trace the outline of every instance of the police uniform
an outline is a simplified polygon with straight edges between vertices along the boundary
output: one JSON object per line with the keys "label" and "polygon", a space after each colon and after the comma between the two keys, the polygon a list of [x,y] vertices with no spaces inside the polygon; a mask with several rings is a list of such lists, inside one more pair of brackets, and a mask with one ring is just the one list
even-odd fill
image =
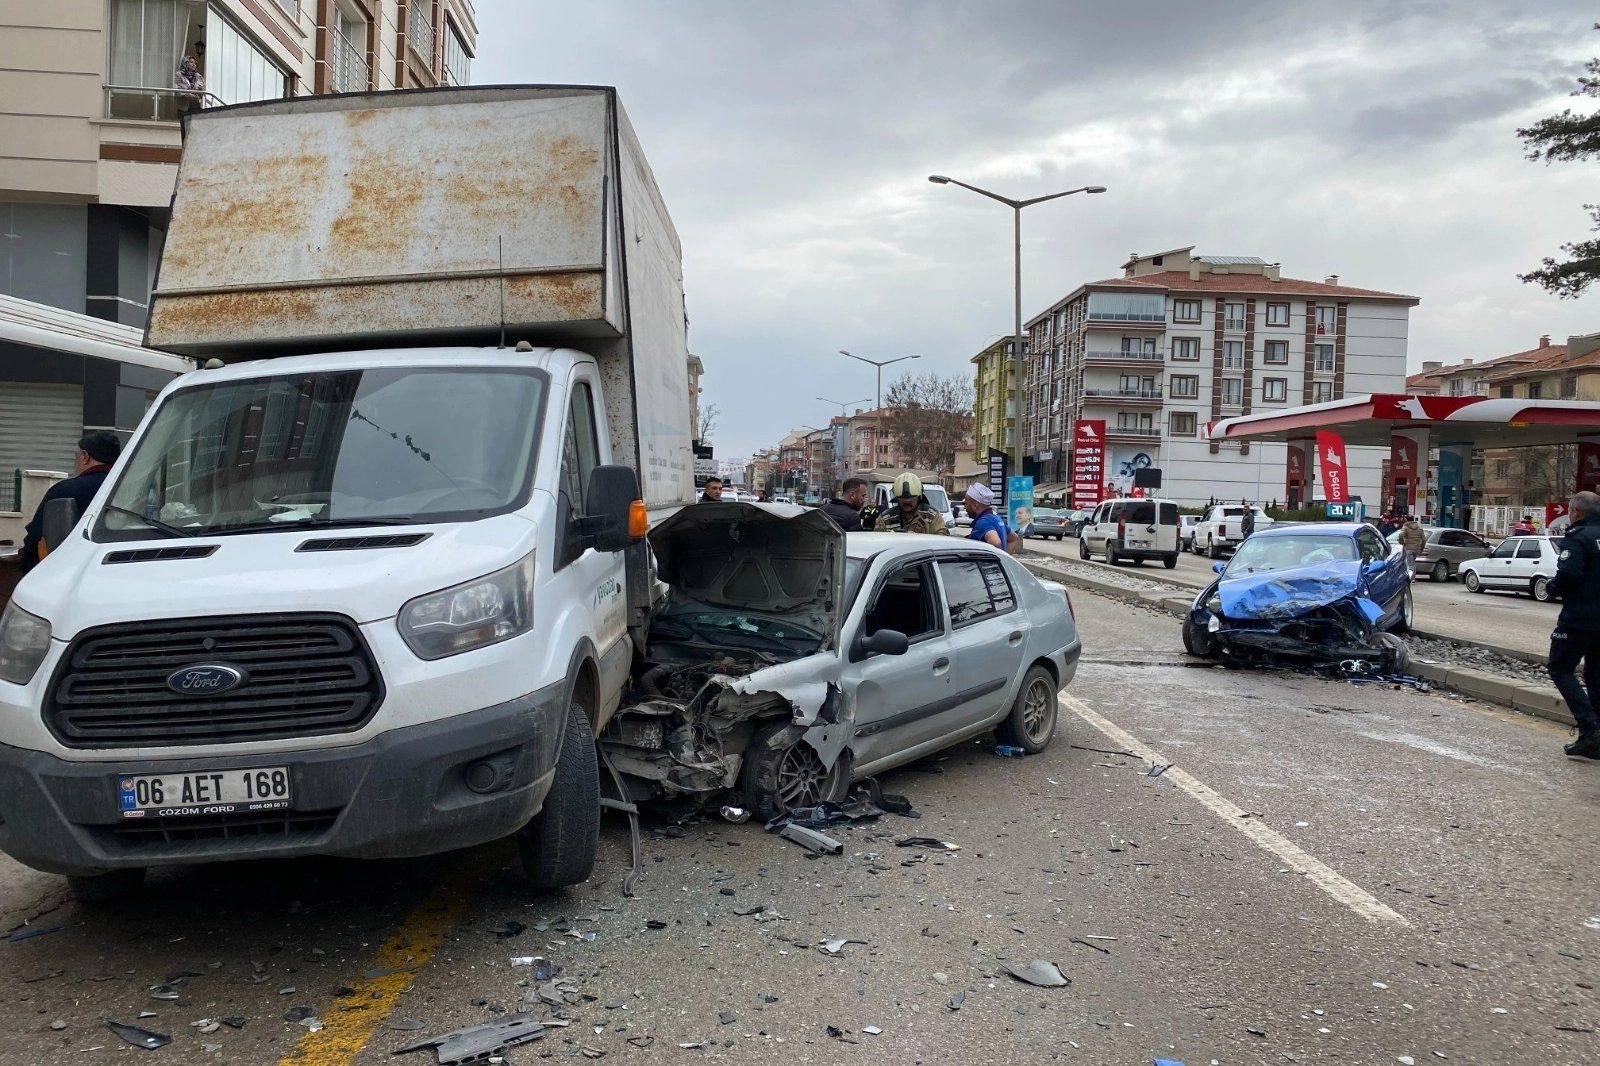
{"label": "police uniform", "polygon": [[[1594,694],[1600,693],[1600,515],[1586,515],[1582,520],[1572,523],[1563,539],[1555,577],[1549,585],[1552,593],[1561,597],[1563,606],[1552,636],[1548,667],[1550,675],[1578,724],[1580,738],[1566,748],[1568,754],[1600,759],[1600,720],[1593,703]],[[1581,684],[1576,672],[1580,659],[1585,664]]]}
{"label": "police uniform", "polygon": [[892,506],[878,515],[875,528],[879,531],[936,534],[947,534],[947,525],[942,515],[926,506],[919,500],[919,507],[908,515],[899,506]]}

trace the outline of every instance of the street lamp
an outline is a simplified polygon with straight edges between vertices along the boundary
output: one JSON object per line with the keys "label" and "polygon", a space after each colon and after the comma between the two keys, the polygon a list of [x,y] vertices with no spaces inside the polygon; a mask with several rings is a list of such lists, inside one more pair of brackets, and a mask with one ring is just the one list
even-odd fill
{"label": "street lamp", "polygon": [[854,355],[846,350],[839,350],[839,353],[847,357],[873,365],[877,368],[877,396],[875,410],[880,410],[882,406],[882,390],[881,385],[882,367],[898,362],[913,359],[920,359],[919,355],[905,356],[883,361],[878,361]]}
{"label": "street lamp", "polygon": [[1028,206],[1078,193],[1098,194],[1106,191],[1106,187],[1093,185],[1021,200],[1014,199],[941,175],[930,175],[928,179],[932,183],[944,185],[954,184],[1012,207],[1014,214],[1014,330],[1012,343],[1016,360],[1015,371],[1016,375],[1014,396],[1015,454],[1014,474],[1021,474],[1023,451],[1024,368],[1022,350],[1020,234],[1021,210]]}
{"label": "street lamp", "polygon": [[832,399],[818,396],[816,400],[833,405],[837,405],[841,408],[840,417],[844,417],[847,408],[852,405],[857,403],[866,402],[872,398],[865,398],[844,402],[833,400]]}

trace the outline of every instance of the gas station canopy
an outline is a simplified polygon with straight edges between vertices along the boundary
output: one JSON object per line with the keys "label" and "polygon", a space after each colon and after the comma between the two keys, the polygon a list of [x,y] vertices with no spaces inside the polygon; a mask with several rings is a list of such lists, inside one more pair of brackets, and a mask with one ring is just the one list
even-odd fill
{"label": "gas station canopy", "polygon": [[1581,437],[1600,437],[1600,402],[1588,401],[1470,396],[1426,396],[1372,393],[1288,410],[1242,416],[1210,423],[1208,436],[1215,441],[1260,442],[1292,442],[1313,439],[1318,429],[1336,431],[1349,446],[1389,447],[1395,431],[1429,429],[1435,445],[1457,445],[1483,449],[1573,444]]}

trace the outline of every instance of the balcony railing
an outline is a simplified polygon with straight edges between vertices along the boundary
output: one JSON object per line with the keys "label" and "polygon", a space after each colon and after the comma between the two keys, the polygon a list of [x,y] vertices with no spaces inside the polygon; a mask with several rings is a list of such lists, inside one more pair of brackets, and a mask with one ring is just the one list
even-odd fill
{"label": "balcony railing", "polygon": [[408,42],[411,48],[431,71],[435,56],[434,30],[429,14],[427,0],[411,0],[408,5],[409,19]]}
{"label": "balcony railing", "polygon": [[1102,398],[1116,400],[1150,400],[1159,401],[1163,399],[1163,392],[1159,389],[1085,389],[1082,394],[1086,398]]}
{"label": "balcony railing", "polygon": [[335,38],[337,42],[334,76],[334,91],[341,93],[368,91],[370,85],[370,69],[362,52],[347,38],[340,35]]}
{"label": "balcony railing", "polygon": [[203,107],[222,106],[224,102],[213,93],[174,88],[107,85],[103,87],[104,111],[106,118],[151,121],[178,121],[178,97],[201,97]]}
{"label": "balcony railing", "polygon": [[1149,427],[1135,427],[1111,426],[1106,429],[1107,436],[1119,436],[1143,439],[1159,439],[1161,435],[1160,429]]}
{"label": "balcony railing", "polygon": [[1164,362],[1164,353],[1157,351],[1087,351],[1083,357],[1088,361],[1096,361],[1113,362],[1117,361],[1158,362]]}
{"label": "balcony railing", "polygon": [[1111,311],[1090,311],[1086,319],[1091,323],[1098,322],[1132,322],[1164,324],[1166,320],[1165,312],[1145,314],[1131,312]]}

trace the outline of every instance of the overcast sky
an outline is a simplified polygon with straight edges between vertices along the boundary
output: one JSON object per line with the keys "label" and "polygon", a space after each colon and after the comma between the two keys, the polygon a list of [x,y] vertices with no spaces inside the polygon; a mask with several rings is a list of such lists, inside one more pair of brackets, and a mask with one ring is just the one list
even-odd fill
{"label": "overcast sky", "polygon": [[741,456],[839,411],[812,396],[851,401],[874,395],[874,370],[836,354],[841,348],[878,359],[917,354],[920,361],[891,367],[968,374],[971,355],[1012,328],[1011,219],[1003,206],[925,177],[939,172],[1019,198],[1096,183],[1111,191],[1035,206],[1024,213],[1023,306],[1025,320],[1085,281],[1115,276],[1126,256],[1194,244],[1201,254],[1255,255],[1282,264],[1283,275],[1413,294],[1409,362],[1489,358],[1535,346],[1538,336],[1600,331],[1595,297],[1563,302],[1515,279],[1567,241],[1585,238],[1600,163],[1531,164],[1513,129],[1570,105],[1589,112],[1595,103],[1566,97],[1585,58],[1600,52],[1596,5],[1559,0],[1524,3],[1079,2],[1075,0],[771,3],[760,0],[476,0],[480,46],[472,81],[617,85],[683,239],[691,349],[705,359],[705,399],[722,409],[713,439],[719,458]]}

